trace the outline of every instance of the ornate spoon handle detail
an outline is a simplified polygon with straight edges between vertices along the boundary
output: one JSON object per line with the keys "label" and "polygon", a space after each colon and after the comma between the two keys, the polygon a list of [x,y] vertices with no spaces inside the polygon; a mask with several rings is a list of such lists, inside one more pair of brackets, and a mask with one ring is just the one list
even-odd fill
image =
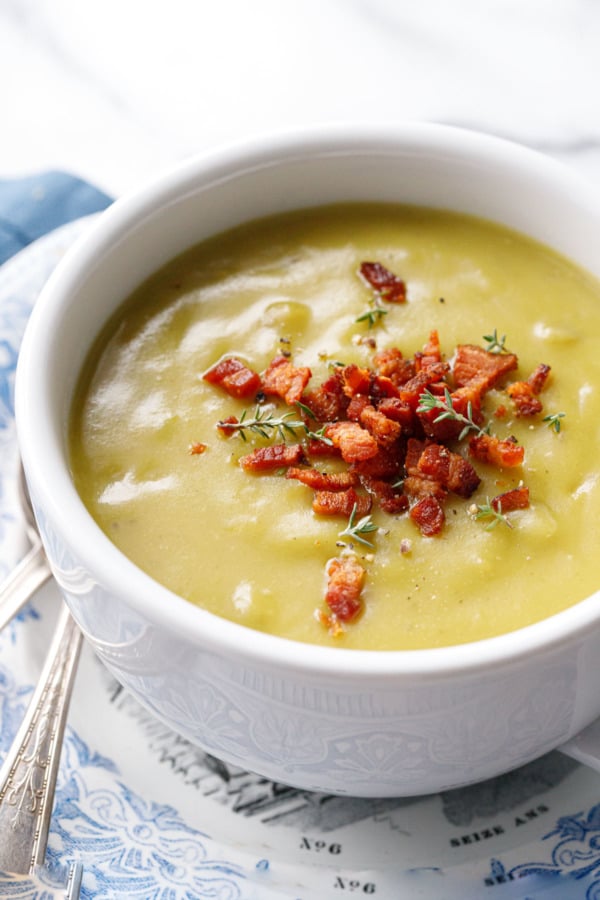
{"label": "ornate spoon handle detail", "polygon": [[24,719],[0,771],[0,869],[19,874],[31,873],[44,862],[55,786],[66,719],[81,643],[81,633],[71,617],[67,608],[63,605],[49,652],[38,684]]}

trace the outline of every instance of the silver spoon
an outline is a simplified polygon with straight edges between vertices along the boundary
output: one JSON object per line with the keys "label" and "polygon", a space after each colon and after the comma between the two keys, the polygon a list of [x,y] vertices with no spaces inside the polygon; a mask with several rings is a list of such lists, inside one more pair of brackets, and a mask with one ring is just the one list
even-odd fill
{"label": "silver spoon", "polygon": [[[83,636],[63,603],[54,634],[40,678],[21,725],[0,769],[0,870],[17,876],[34,875],[43,867],[46,851],[55,788],[67,714]],[[10,620],[38,588],[50,578],[51,572],[37,529],[22,468],[19,477],[19,488],[31,549],[17,569],[0,587],[0,627]],[[77,865],[71,869],[66,896],[70,900],[78,898],[82,867]]]}
{"label": "silver spoon", "polygon": [[27,535],[30,545],[30,549],[21,561],[4,581],[0,587],[0,629],[4,627],[22,608],[35,592],[39,588],[51,578],[51,573],[36,525],[22,466],[19,466],[18,485],[20,504],[25,516],[25,523]]}

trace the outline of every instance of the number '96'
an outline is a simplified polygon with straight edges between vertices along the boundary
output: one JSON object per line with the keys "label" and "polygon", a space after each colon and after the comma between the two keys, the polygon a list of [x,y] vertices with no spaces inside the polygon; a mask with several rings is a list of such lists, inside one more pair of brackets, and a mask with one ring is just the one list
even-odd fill
{"label": "number '96'", "polygon": [[372,882],[362,882],[356,879],[342,877],[338,875],[333,887],[343,890],[360,893],[368,895],[373,895],[376,891],[376,885]]}

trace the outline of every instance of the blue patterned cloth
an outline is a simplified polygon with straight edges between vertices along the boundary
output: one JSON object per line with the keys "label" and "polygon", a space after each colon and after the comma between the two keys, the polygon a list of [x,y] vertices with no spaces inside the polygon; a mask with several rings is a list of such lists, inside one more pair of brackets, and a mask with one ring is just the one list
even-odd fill
{"label": "blue patterned cloth", "polygon": [[0,180],[0,264],[33,241],[57,227],[85,215],[104,210],[112,201],[109,196],[81,179],[62,172],[45,172],[40,174],[16,179]]}

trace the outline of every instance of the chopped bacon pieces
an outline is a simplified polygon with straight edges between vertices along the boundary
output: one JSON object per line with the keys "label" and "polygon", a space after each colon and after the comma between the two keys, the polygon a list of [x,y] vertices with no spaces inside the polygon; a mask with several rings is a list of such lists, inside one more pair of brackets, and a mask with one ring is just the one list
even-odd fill
{"label": "chopped bacon pieces", "polygon": [[361,595],[365,578],[365,568],[352,556],[331,559],[327,567],[327,585],[325,599],[328,606],[339,620],[345,622],[354,620],[362,610],[362,604]]}
{"label": "chopped bacon pieces", "polygon": [[539,394],[545,386],[551,370],[550,366],[546,364],[540,363],[528,378],[527,382],[531,387],[535,395]]}
{"label": "chopped bacon pieces", "polygon": [[368,396],[361,394],[357,394],[351,398],[346,411],[346,418],[350,420],[350,421],[359,422],[363,411],[368,407],[373,408],[370,398]]}
{"label": "chopped bacon pieces", "polygon": [[353,397],[358,394],[367,395],[369,394],[371,382],[371,374],[369,370],[360,367],[354,364],[342,367],[340,374],[344,393],[349,397]]}
{"label": "chopped bacon pieces", "polygon": [[378,404],[377,409],[389,419],[397,422],[407,430],[412,428],[414,424],[413,413],[410,406],[399,398],[383,398]]}
{"label": "chopped bacon pieces", "polygon": [[367,477],[386,478],[397,477],[402,467],[402,457],[396,452],[381,447],[374,456],[364,460],[358,461],[352,464],[352,469],[362,477]]}
{"label": "chopped bacon pieces", "polygon": [[409,406],[414,412],[417,409],[422,393],[436,383],[441,383],[449,370],[449,366],[444,363],[437,363],[422,369],[412,378],[400,387],[400,399]]}
{"label": "chopped bacon pieces", "polygon": [[417,374],[414,360],[405,358],[402,353],[398,348],[393,347],[381,351],[377,353],[374,359],[375,370],[382,376],[388,377],[394,385],[399,386],[404,384]]}
{"label": "chopped bacon pieces", "polygon": [[406,300],[406,287],[405,282],[394,274],[379,262],[363,262],[360,267],[359,272],[361,276],[374,290],[384,300],[390,303],[404,303]]}
{"label": "chopped bacon pieces", "polygon": [[235,357],[228,357],[220,361],[203,375],[203,379],[214,385],[220,386],[233,397],[244,398],[256,395],[261,388],[261,380],[260,376]]}
{"label": "chopped bacon pieces", "polygon": [[334,447],[332,443],[326,440],[322,440],[317,437],[309,439],[306,444],[306,453],[309,458],[340,458],[340,452],[338,448]]}
{"label": "chopped bacon pieces", "polygon": [[310,409],[316,420],[321,423],[337,421],[344,418],[349,399],[344,392],[340,377],[335,373],[319,386],[302,397],[302,403]]}
{"label": "chopped bacon pieces", "polygon": [[445,520],[445,514],[440,502],[434,495],[426,495],[419,500],[410,510],[410,516],[416,523],[424,536],[433,536],[438,534],[442,531]]}
{"label": "chopped bacon pieces", "polygon": [[445,501],[448,493],[447,489],[437,480],[423,475],[418,474],[416,475],[409,475],[404,479],[403,488],[407,496],[412,500],[419,500],[427,496],[434,496],[441,502]]}
{"label": "chopped bacon pieces", "polygon": [[434,479],[447,489],[464,498],[469,498],[479,485],[481,480],[471,464],[459,454],[453,452],[444,446],[436,443],[432,443],[425,447],[417,463],[418,472],[426,477]]}
{"label": "chopped bacon pieces", "polygon": [[544,387],[550,372],[550,366],[543,364],[539,364],[527,380],[514,382],[508,386],[507,391],[515,406],[517,416],[532,416],[542,412],[543,405],[537,395],[541,392]]}
{"label": "chopped bacon pieces", "polygon": [[295,367],[286,356],[280,355],[273,359],[264,373],[262,379],[262,389],[265,394],[278,396],[285,400],[286,404],[292,405],[300,400],[312,374],[309,367]]}
{"label": "chopped bacon pieces", "polygon": [[404,492],[402,486],[396,487],[389,482],[379,478],[365,475],[361,477],[361,481],[364,486],[376,499],[381,509],[389,515],[397,515],[407,510],[409,505],[408,496]]}
{"label": "chopped bacon pieces", "polygon": [[218,429],[224,437],[231,437],[237,430],[237,426],[239,425],[239,421],[237,417],[232,415],[218,422],[217,427]]}
{"label": "chopped bacon pieces", "polygon": [[189,447],[189,451],[190,455],[200,455],[204,453],[208,448],[206,444],[198,441],[193,441]]}
{"label": "chopped bacon pieces", "polygon": [[485,376],[487,383],[486,391],[496,385],[505,374],[517,368],[518,360],[515,354],[509,353],[494,354],[476,345],[465,344],[457,346],[453,370],[455,384],[459,387],[465,386],[473,379]]}
{"label": "chopped bacon pieces", "polygon": [[289,468],[286,473],[286,477],[290,479],[295,479],[315,490],[334,491],[342,491],[354,486],[358,483],[358,478],[356,474],[351,471],[347,471],[332,473],[321,472],[313,468],[301,468],[293,466]]}
{"label": "chopped bacon pieces", "polygon": [[415,354],[415,360],[417,371],[434,364],[442,362],[441,346],[437,330],[432,330],[429,339],[422,352]]}
{"label": "chopped bacon pieces", "polygon": [[327,426],[324,435],[340,450],[343,460],[350,463],[366,460],[375,456],[378,451],[378,446],[374,437],[357,423],[351,422],[340,422]]}
{"label": "chopped bacon pieces", "polygon": [[507,391],[515,406],[517,416],[532,416],[541,412],[543,408],[543,404],[534,393],[532,387],[525,381],[517,381],[508,386]]}
{"label": "chopped bacon pieces", "polygon": [[369,405],[364,408],[359,416],[360,424],[366,428],[375,439],[377,443],[380,447],[387,448],[392,447],[397,441],[401,434],[401,426],[396,422],[384,414],[380,411]]}
{"label": "chopped bacon pieces", "polygon": [[349,517],[355,507],[355,516],[359,518],[369,513],[372,505],[372,498],[367,494],[359,494],[352,487],[346,490],[317,490],[314,495],[312,507],[314,512],[320,515]]}
{"label": "chopped bacon pieces", "polygon": [[482,462],[498,466],[502,468],[510,468],[522,465],[524,458],[524,447],[514,440],[508,439],[502,440],[492,435],[483,434],[470,438],[469,451],[472,456]]}
{"label": "chopped bacon pieces", "polygon": [[505,514],[512,511],[525,509],[529,507],[529,489],[525,486],[519,486],[519,487],[508,491],[494,497],[491,503],[492,508],[497,512]]}
{"label": "chopped bacon pieces", "polygon": [[303,447],[299,444],[288,444],[284,443],[257,448],[250,453],[240,458],[240,464],[245,471],[252,472],[264,472],[273,471],[285,467],[298,465],[303,459]]}
{"label": "chopped bacon pieces", "polygon": [[[381,349],[374,355],[372,368],[357,363],[337,364],[331,374],[319,385],[307,389],[311,376],[310,368],[294,366],[289,354],[274,356],[261,378],[235,357],[224,358],[202,376],[239,399],[254,394],[260,405],[263,395],[280,397],[288,406],[300,404],[296,412],[303,419],[290,430],[296,442],[261,446],[239,459],[244,471],[256,473],[286,470],[286,479],[296,480],[313,491],[312,508],[316,515],[360,519],[368,516],[374,504],[389,516],[407,513],[425,537],[440,535],[446,519],[444,506],[450,493],[469,499],[482,482],[472,462],[455,449],[469,433],[468,450],[472,460],[504,469],[522,466],[525,449],[513,438],[501,439],[482,430],[484,397],[492,388],[501,389],[501,380],[518,366],[517,356],[506,352],[496,354],[472,344],[458,345],[452,362],[445,361],[438,332],[434,328],[422,350],[407,359],[397,347]],[[327,567],[326,601],[331,613],[317,610],[317,617],[336,637],[343,632],[342,623],[354,620],[361,611],[365,570],[353,555],[331,560]],[[540,363],[526,380],[517,380],[505,388],[520,416],[534,415],[543,408],[538,396],[546,384],[551,367]],[[359,273],[383,301],[405,302],[405,283],[379,263],[363,263]],[[500,514],[529,507],[529,489],[522,485],[495,496],[490,505]],[[244,419],[233,415],[218,422],[217,427],[227,437],[238,431]],[[310,464],[320,458],[334,458],[333,471],[320,471]],[[508,415],[505,404],[497,404],[495,419]],[[189,448],[192,454],[203,453],[207,445],[196,443]],[[302,442],[296,433],[306,427]]]}

